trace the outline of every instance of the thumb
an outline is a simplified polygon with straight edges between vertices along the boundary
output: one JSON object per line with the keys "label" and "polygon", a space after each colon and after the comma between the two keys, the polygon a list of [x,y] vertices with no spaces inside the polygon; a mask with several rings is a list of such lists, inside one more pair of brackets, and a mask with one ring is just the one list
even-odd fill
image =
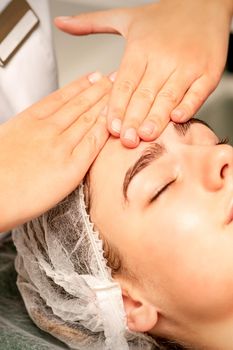
{"label": "thumb", "polygon": [[81,14],[77,16],[63,17],[59,17],[55,18],[54,22],[57,27],[61,30],[70,34],[75,35],[84,35],[98,33],[111,33],[120,34],[126,36],[129,21],[128,10],[123,10],[115,9],[113,10],[101,11],[90,13]]}

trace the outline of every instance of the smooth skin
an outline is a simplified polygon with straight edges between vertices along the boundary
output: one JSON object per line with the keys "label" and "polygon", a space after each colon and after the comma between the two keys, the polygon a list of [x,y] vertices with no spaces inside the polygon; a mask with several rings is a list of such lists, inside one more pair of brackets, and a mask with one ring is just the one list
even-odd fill
{"label": "smooth skin", "polygon": [[112,83],[107,77],[103,77],[97,72],[88,77],[84,77],[55,92],[0,126],[0,210],[1,214],[0,221],[0,232],[8,230],[33,218],[48,210],[76,188],[86,173],[91,164],[105,143],[109,136],[106,126],[106,108]]}
{"label": "smooth skin", "polygon": [[108,113],[108,130],[115,136],[120,136],[123,145],[133,148],[139,144],[139,140],[150,141],[159,136],[170,120],[177,122],[183,122],[189,119],[194,115],[218,84],[222,74],[226,60],[231,17],[233,12],[233,0],[161,0],[161,2],[134,8],[116,9],[91,13],[87,13],[72,17],[60,17],[55,19],[55,23],[58,28],[73,35],[84,35],[96,33],[115,33],[123,36],[127,43],[124,55],[111,94]]}
{"label": "smooth skin", "polygon": [[[120,254],[124,268],[113,276],[121,285],[128,326],[131,331],[147,332],[186,344],[196,350],[233,350],[233,254],[233,149],[230,145],[220,144],[216,135],[206,126],[196,122],[186,126],[186,133],[181,125],[174,125],[170,122],[164,131],[156,141],[159,147],[142,141],[136,149],[127,150],[118,139],[110,137],[93,164],[90,172],[91,218],[104,240]],[[136,173],[129,185],[126,200],[123,194],[123,184],[126,173],[143,154],[148,147],[159,150],[159,154],[155,153],[148,165]],[[160,147],[165,147],[164,151],[160,153]]]}

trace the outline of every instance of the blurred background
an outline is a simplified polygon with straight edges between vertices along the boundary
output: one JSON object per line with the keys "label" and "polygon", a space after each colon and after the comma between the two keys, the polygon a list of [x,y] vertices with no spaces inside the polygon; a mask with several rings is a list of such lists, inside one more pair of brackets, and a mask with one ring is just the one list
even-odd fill
{"label": "blurred background", "polygon": [[[106,35],[102,34],[79,37],[71,36],[59,31],[54,26],[54,40],[58,66],[60,87],[75,78],[92,71],[98,70],[106,74],[117,69],[123,53],[124,45],[124,41],[122,37],[110,34]],[[220,83],[217,88],[197,114],[198,117],[208,122],[215,130],[220,137],[229,137],[231,144],[233,144],[233,74],[226,70]],[[51,10],[51,17],[70,15],[110,8],[119,7],[140,5],[152,2],[152,0],[129,0],[125,1],[121,0],[50,0]],[[233,62],[233,56],[231,51],[231,57],[229,54],[228,65],[229,70],[232,70]]]}

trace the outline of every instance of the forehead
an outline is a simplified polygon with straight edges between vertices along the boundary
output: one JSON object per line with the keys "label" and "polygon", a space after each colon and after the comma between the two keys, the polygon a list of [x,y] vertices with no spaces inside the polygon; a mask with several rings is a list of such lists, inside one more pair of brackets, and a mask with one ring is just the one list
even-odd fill
{"label": "forehead", "polygon": [[[112,181],[116,174],[120,175],[122,182],[126,172],[131,165],[139,158],[143,151],[150,143],[141,141],[137,148],[131,149],[127,148],[123,146],[118,138],[110,137],[96,159],[91,169],[91,176],[99,181],[99,177],[103,179],[107,180],[107,184],[110,180]],[[174,129],[171,122],[162,135],[156,141],[166,139],[169,134],[173,134],[170,129]],[[108,169],[107,173],[104,172]],[[172,138],[175,136],[174,134]]]}
{"label": "forehead", "polygon": [[118,138],[110,137],[93,164],[90,171],[90,184],[91,206],[91,218],[101,232],[110,232],[114,229],[111,223],[115,219],[124,226],[125,219],[125,211],[121,209],[124,207],[123,184],[125,175],[129,167],[136,162],[146,147],[148,147],[148,143],[142,141],[136,149],[129,149],[123,146]]}
{"label": "forehead", "polygon": [[90,173],[90,210],[91,220],[100,233],[106,237],[111,237],[111,241],[119,231],[123,232],[127,226],[127,214],[124,209],[123,183],[125,174],[128,169],[138,158],[146,145],[141,144],[135,149],[128,149],[121,145],[120,140],[112,137],[111,136],[98,156],[91,168]]}
{"label": "forehead", "polygon": [[[121,208],[124,200],[123,193],[123,183],[125,175],[130,166],[132,166],[139,158],[144,150],[149,146],[149,142],[141,142],[137,148],[129,149],[123,146],[118,138],[110,137],[93,164],[90,173],[91,194],[93,194],[92,199],[94,206],[98,206],[98,212],[102,215],[108,211],[112,208],[116,209],[118,204],[122,203]],[[171,149],[181,138],[182,133],[178,133],[173,123],[170,122],[162,134],[155,142],[162,142],[166,147],[171,145]],[[191,138],[197,134],[201,135],[204,139],[208,139],[208,135],[213,134],[210,129],[199,123],[192,126],[192,132],[190,136],[190,143],[192,143]],[[116,215],[120,215],[120,211]]]}
{"label": "forehead", "polygon": [[[90,181],[92,198],[94,203],[98,200],[98,211],[103,204],[108,207],[111,205],[111,200],[118,201],[118,202],[123,200],[123,196],[122,192],[124,177],[128,169],[140,156],[142,152],[149,143],[141,142],[137,148],[133,149],[128,149],[122,145],[118,138],[110,137],[98,156],[91,168],[90,173]],[[102,198],[101,202],[98,198]]]}

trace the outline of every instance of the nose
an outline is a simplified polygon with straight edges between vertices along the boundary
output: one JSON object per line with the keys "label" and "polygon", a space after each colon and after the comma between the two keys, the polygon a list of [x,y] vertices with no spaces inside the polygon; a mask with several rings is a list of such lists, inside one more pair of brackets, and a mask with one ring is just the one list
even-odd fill
{"label": "nose", "polygon": [[213,146],[209,146],[207,150],[201,155],[202,161],[203,184],[204,184],[206,188],[210,191],[217,191],[224,187],[227,182],[232,182],[233,168],[233,150],[232,146],[228,145],[215,145]]}

